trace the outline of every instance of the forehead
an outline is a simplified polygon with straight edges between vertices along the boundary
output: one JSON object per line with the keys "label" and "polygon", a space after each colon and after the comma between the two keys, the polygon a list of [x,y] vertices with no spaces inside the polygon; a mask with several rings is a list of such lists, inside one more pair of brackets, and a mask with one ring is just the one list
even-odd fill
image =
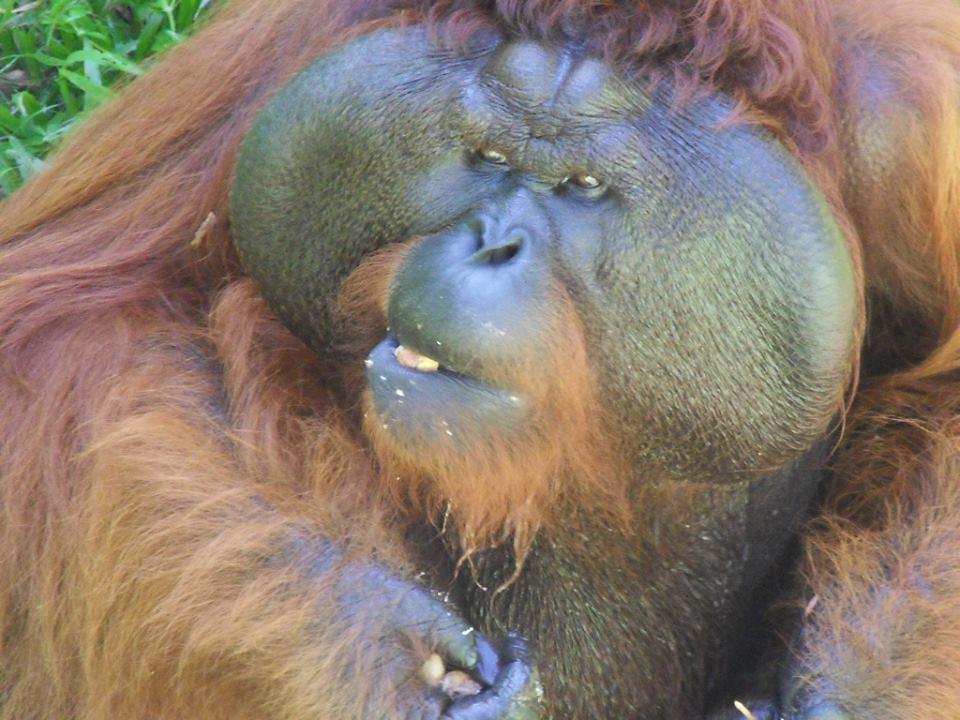
{"label": "forehead", "polygon": [[471,124],[501,131],[518,139],[552,140],[577,134],[578,130],[597,130],[608,124],[625,124],[628,118],[642,114],[649,106],[649,99],[616,76],[604,62],[587,54],[575,45],[546,45],[529,41],[516,40],[501,43],[489,55],[474,66],[474,75],[464,88],[462,100],[465,119]]}
{"label": "forehead", "polygon": [[517,40],[502,44],[482,67],[478,77],[479,85],[490,95],[503,97],[506,101],[529,110],[534,116],[546,118],[595,114],[599,110],[617,107],[627,88],[601,60],[587,55],[574,45],[552,46]]}

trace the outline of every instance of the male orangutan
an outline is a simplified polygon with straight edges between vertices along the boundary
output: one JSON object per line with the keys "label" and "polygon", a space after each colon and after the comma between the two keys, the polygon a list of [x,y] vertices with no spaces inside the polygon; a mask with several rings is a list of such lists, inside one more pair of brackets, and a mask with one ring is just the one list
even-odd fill
{"label": "male orangutan", "polygon": [[[960,718],[960,6],[941,0],[231,0],[200,33],[100,110],[0,212],[0,549],[0,717],[8,720],[331,719],[563,720],[732,718],[739,698],[760,718],[898,720]],[[790,603],[806,607],[798,627],[785,627],[777,682],[749,672],[757,607],[786,582],[790,543],[818,489],[825,488]]]}

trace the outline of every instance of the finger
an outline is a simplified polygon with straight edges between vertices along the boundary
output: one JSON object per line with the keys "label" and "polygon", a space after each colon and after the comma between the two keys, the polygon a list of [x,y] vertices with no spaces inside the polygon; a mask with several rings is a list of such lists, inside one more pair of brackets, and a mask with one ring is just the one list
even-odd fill
{"label": "finger", "polygon": [[474,673],[480,663],[482,655],[478,646],[480,635],[474,628],[451,613],[431,625],[427,634],[427,639],[438,654],[445,658],[447,664]]}
{"label": "finger", "polygon": [[499,654],[494,646],[484,635],[477,633],[475,639],[479,660],[473,674],[486,686],[491,686],[493,685],[500,670],[501,664]]}
{"label": "finger", "polygon": [[[511,655],[509,649],[503,652],[506,660],[491,689],[500,696],[511,699],[519,695],[531,680],[532,670],[525,658],[520,658],[515,655]],[[527,644],[523,643],[524,649]],[[516,659],[509,659],[511,657]]]}
{"label": "finger", "polygon": [[480,664],[481,654],[478,647],[476,630],[435,597],[431,592],[423,588],[414,587],[405,592],[397,610],[397,625],[399,629],[409,634],[414,638],[425,640],[434,652],[442,656],[447,663],[471,672]]}
{"label": "finger", "polygon": [[504,662],[520,661],[528,665],[532,665],[532,653],[530,649],[529,644],[524,637],[514,632],[508,632],[503,642],[502,653]]}

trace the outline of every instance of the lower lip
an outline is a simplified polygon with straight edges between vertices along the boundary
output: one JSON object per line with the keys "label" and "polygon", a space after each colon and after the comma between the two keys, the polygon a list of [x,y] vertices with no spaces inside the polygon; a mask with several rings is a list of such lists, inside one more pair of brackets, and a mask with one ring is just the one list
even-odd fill
{"label": "lower lip", "polygon": [[492,386],[472,378],[441,369],[435,372],[422,372],[401,365],[395,357],[398,340],[389,336],[374,348],[368,356],[366,374],[373,400],[373,406],[384,429],[401,438],[422,442],[433,437],[447,441],[468,432],[475,433],[482,427],[508,429],[522,423],[527,411],[523,398],[515,393]]}

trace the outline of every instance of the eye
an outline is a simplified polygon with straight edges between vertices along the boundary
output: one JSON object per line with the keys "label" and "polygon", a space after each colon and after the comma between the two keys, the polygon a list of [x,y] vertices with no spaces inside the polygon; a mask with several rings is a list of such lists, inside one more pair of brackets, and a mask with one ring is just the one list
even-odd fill
{"label": "eye", "polygon": [[507,164],[507,158],[504,154],[492,149],[480,148],[475,151],[478,158],[490,164],[503,165]]}
{"label": "eye", "polygon": [[577,174],[570,177],[565,181],[585,190],[596,190],[602,187],[604,184],[600,179],[593,175],[589,174]]}
{"label": "eye", "polygon": [[570,189],[576,193],[591,199],[598,199],[606,194],[607,188],[606,183],[596,176],[589,173],[577,173],[566,178],[560,186]]}

